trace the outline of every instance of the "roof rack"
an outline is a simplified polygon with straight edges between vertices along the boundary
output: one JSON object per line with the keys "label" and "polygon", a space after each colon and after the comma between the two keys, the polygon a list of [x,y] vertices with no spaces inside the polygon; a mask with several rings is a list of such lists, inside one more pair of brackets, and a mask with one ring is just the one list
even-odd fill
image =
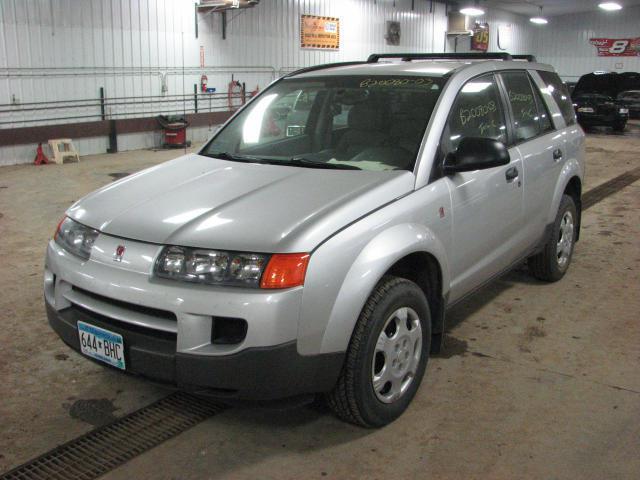
{"label": "roof rack", "polygon": [[512,55],[512,59],[515,60],[524,60],[524,61],[536,63],[537,61],[536,57],[534,55],[528,54],[524,54],[522,55]]}
{"label": "roof rack", "polygon": [[325,64],[317,65],[303,68],[284,75],[284,78],[315,71],[320,70],[337,67],[344,67],[348,66],[359,65],[367,63],[362,61],[350,61],[348,62],[341,62]]}
{"label": "roof rack", "polygon": [[366,62],[358,61],[341,62],[324,64],[298,69],[283,76],[285,78],[315,71],[338,67],[342,67],[367,64],[376,63],[383,59],[401,59],[401,61],[409,62],[415,60],[500,60],[504,61],[519,60],[525,60],[529,62],[536,62],[535,56],[531,55],[511,55],[505,52],[491,52],[487,53],[475,52],[468,52],[464,53],[394,53],[372,54],[369,56]]}
{"label": "roof rack", "polygon": [[503,52],[483,53],[477,52],[479,53],[395,53],[373,54],[369,56],[367,63],[376,63],[382,59],[401,59],[402,61],[423,60],[435,60],[439,59],[446,60],[498,60],[509,61],[513,59],[511,55]]}

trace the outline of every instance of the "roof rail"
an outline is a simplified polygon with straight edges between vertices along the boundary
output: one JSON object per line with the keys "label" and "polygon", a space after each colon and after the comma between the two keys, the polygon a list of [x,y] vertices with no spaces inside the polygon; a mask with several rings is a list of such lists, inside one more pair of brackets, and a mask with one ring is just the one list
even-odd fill
{"label": "roof rail", "polygon": [[362,61],[351,61],[347,62],[341,62],[325,64],[318,65],[302,68],[287,74],[282,78],[285,78],[301,74],[330,68],[339,67],[344,67],[348,66],[359,65],[367,63]]}
{"label": "roof rail", "polygon": [[373,54],[369,56],[367,63],[376,63],[382,59],[401,59],[402,61],[423,60],[436,60],[440,59],[445,60],[499,60],[508,61],[512,60],[512,56],[510,54],[502,52],[484,53],[476,52],[478,53],[395,53]]}
{"label": "roof rail", "polygon": [[522,55],[512,55],[512,59],[515,60],[524,60],[530,62],[536,63],[537,61],[536,57],[534,55],[528,54],[524,54]]}

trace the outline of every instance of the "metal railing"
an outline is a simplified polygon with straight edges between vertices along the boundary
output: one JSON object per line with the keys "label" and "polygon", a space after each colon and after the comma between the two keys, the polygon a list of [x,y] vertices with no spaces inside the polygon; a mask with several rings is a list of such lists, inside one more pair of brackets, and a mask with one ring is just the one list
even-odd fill
{"label": "metal railing", "polygon": [[17,104],[0,104],[0,128],[5,128],[66,123],[73,121],[93,121],[152,116],[227,111],[237,108],[249,100],[252,96],[251,92],[233,94],[221,93],[206,93],[195,91],[190,94],[178,94],[162,96],[142,96],[106,98],[104,94],[98,98],[86,99],[76,99],[42,102],[32,102]]}
{"label": "metal railing", "polygon": [[[98,88],[99,94],[93,98],[87,98],[24,102],[16,101],[0,104],[0,129],[52,125],[74,122],[143,117],[147,116],[226,111],[240,105],[250,98],[250,91],[257,85],[265,86],[280,76],[275,67],[255,65],[241,66],[222,66],[211,65],[202,67],[171,67],[167,66],[147,67],[28,67],[24,68],[0,67],[0,79],[19,81],[31,79],[29,85],[34,91],[66,92],[74,77],[93,78],[96,85],[104,85]],[[195,83],[193,93],[185,93],[185,87],[195,81],[199,82],[201,75],[206,75],[218,85],[226,85],[227,80],[242,75],[247,83],[247,92],[229,95],[226,90],[216,93],[201,92]],[[152,95],[141,96],[137,95],[107,97],[104,87],[113,92],[112,84],[119,77],[134,78],[135,82],[142,81],[145,89],[154,91]],[[180,94],[166,94],[168,89],[179,90]]]}

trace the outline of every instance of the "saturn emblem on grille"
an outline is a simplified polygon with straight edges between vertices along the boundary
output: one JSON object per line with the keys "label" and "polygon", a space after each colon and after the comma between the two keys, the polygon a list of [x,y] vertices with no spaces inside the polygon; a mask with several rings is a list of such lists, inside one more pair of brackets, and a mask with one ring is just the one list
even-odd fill
{"label": "saturn emblem on grille", "polygon": [[122,245],[118,245],[115,251],[114,257],[114,261],[119,262],[121,262],[126,249],[126,247]]}

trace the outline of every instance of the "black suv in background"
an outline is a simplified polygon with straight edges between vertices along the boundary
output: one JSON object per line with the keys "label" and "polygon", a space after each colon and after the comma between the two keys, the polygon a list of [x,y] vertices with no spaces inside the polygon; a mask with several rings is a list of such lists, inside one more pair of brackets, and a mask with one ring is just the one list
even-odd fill
{"label": "black suv in background", "polygon": [[616,99],[621,92],[633,90],[640,90],[640,72],[624,72],[620,73],[612,72],[595,72],[581,76],[572,91],[572,96],[585,93],[599,93]]}
{"label": "black suv in background", "polygon": [[596,126],[608,126],[617,132],[624,132],[629,115],[629,109],[609,96],[597,93],[579,93],[573,96],[573,104],[576,112],[578,123],[584,128]]}

